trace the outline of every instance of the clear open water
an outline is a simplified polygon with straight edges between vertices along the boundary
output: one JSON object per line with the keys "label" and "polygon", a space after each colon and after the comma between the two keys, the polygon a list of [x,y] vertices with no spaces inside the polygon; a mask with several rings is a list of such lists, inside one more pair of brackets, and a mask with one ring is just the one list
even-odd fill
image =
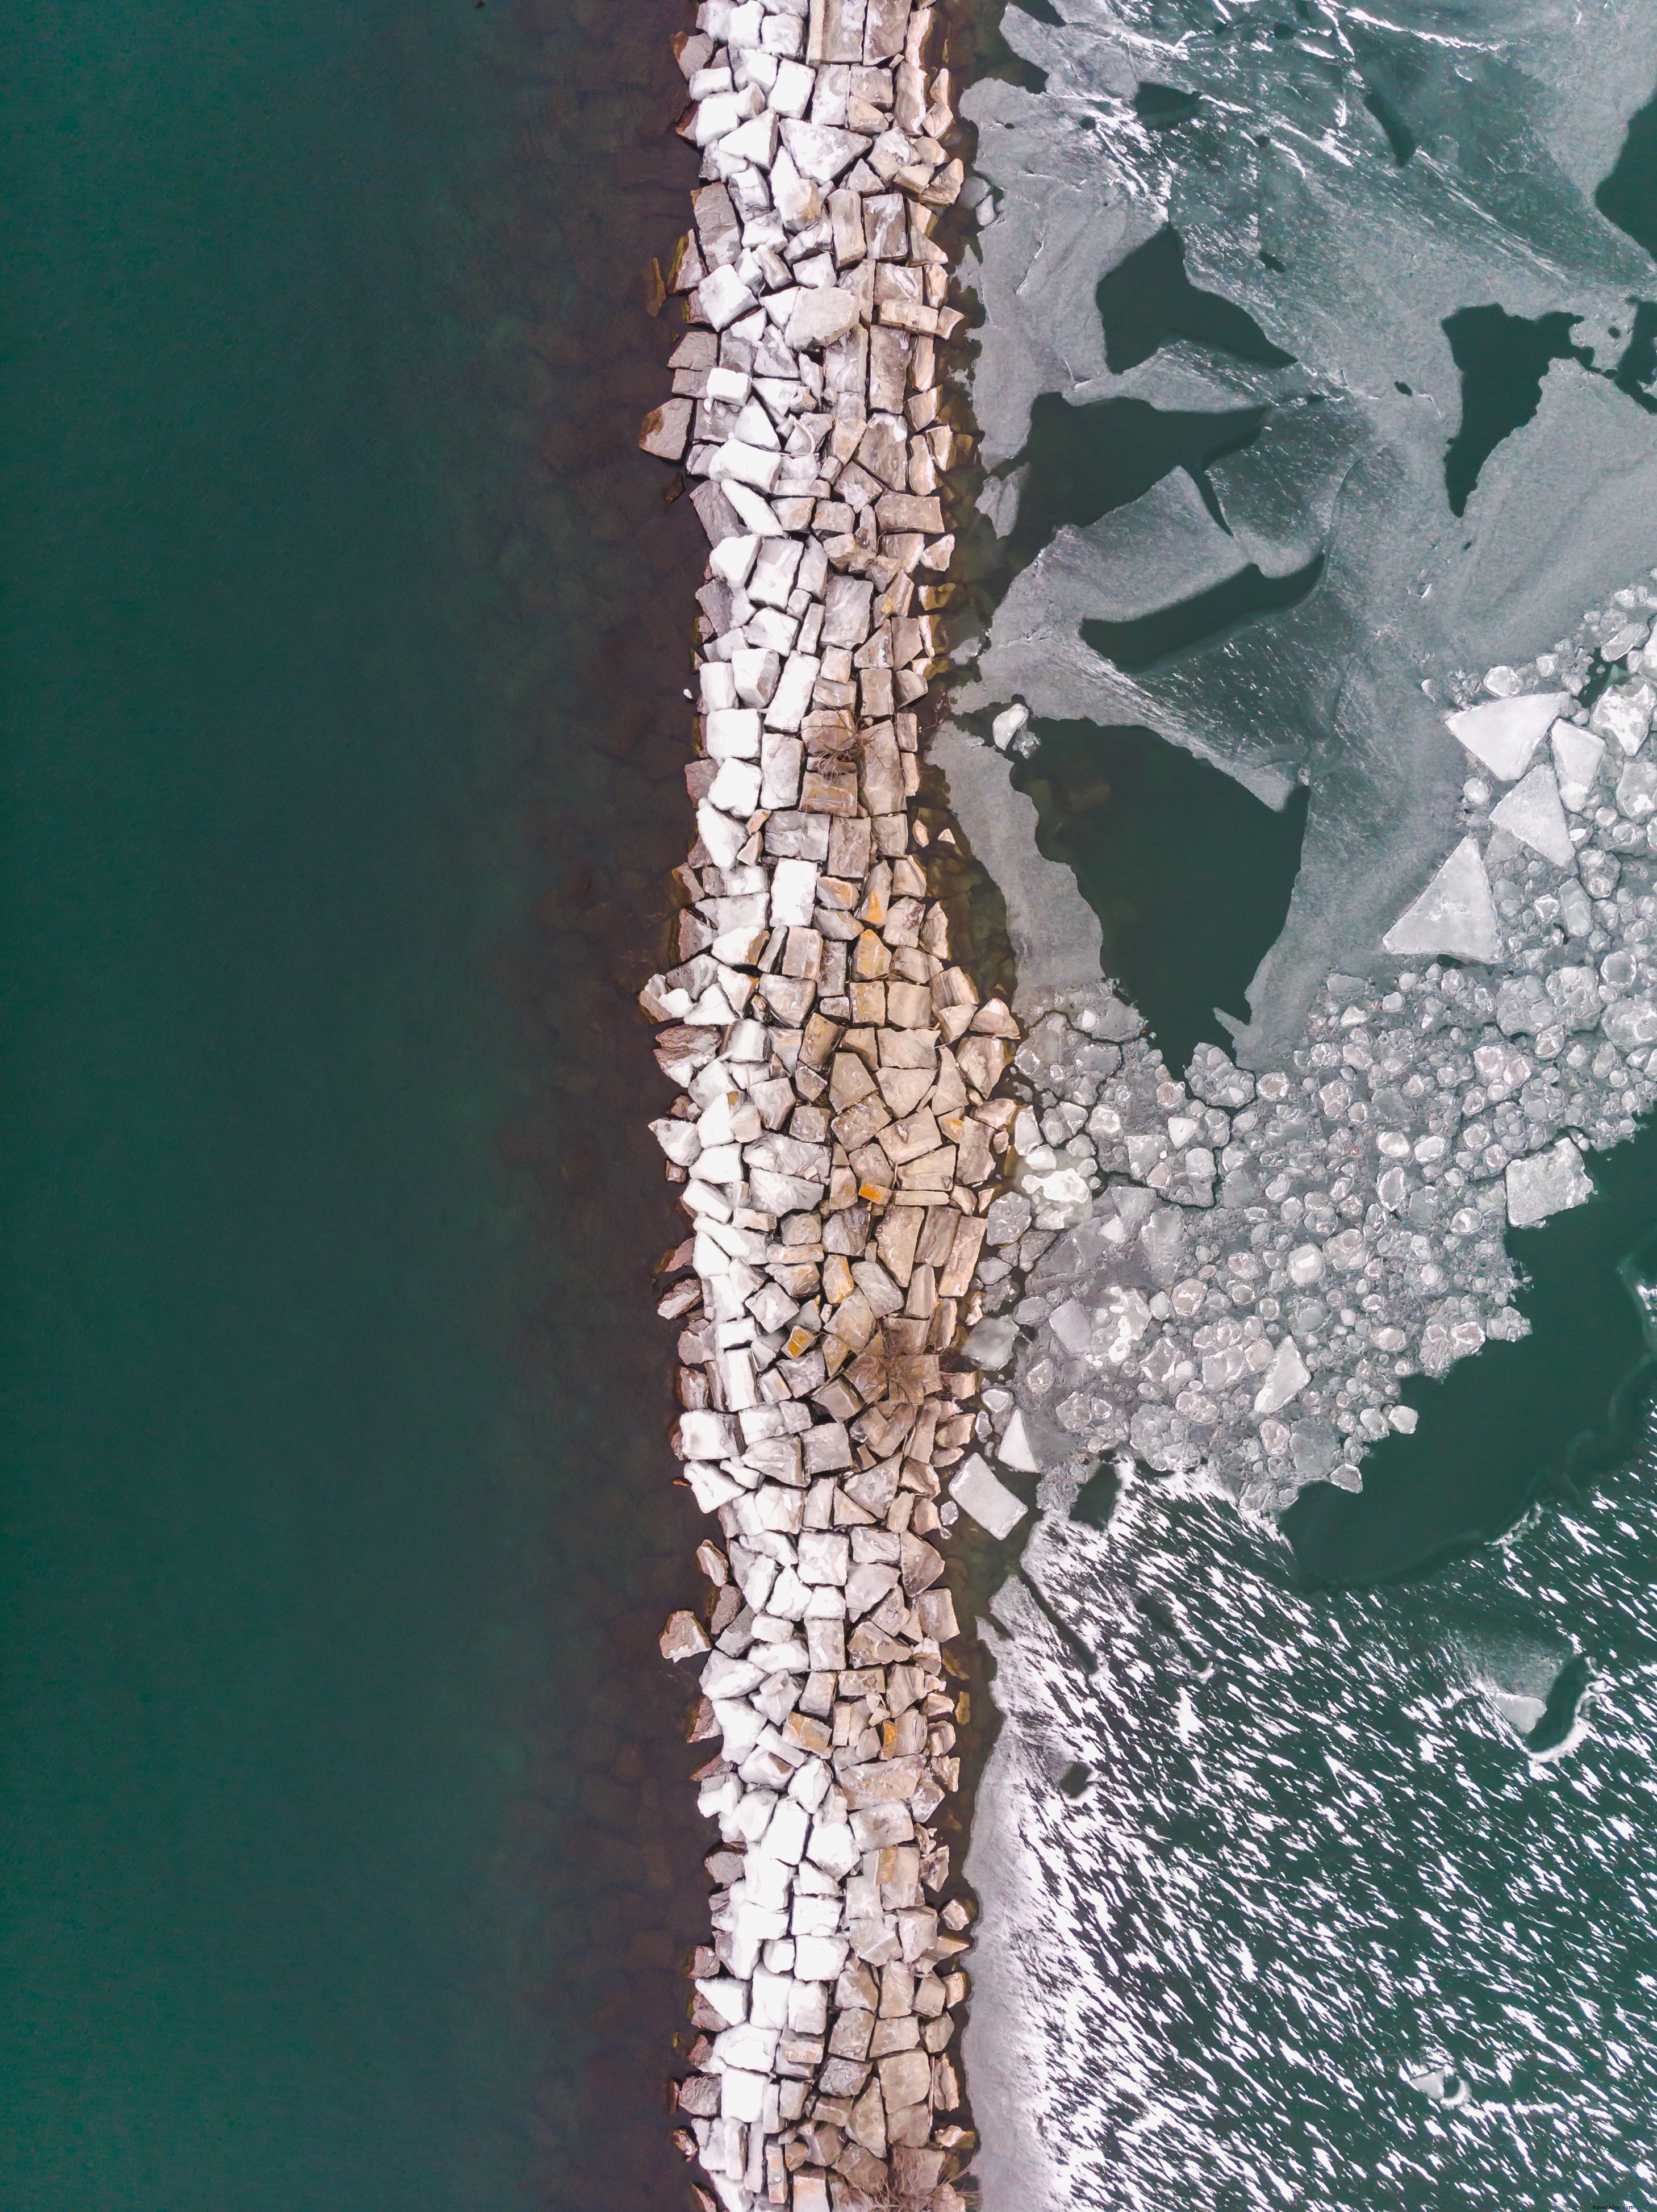
{"label": "clear open water", "polygon": [[666,8],[256,5],[111,3],[14,10],[4,101],[3,1016],[0,1796],[5,1899],[0,1949],[0,2202],[39,2212],[409,2212],[682,2200],[661,2094],[703,1882],[655,1629],[689,1591],[689,1535],[662,1440],[669,1344],[646,1309],[649,1265],[674,1232],[638,1104],[657,1079],[628,995],[656,961],[665,870],[684,849],[681,699],[695,527],[631,445],[668,349],[643,274],[680,228],[689,155],[665,131],[682,98]]}

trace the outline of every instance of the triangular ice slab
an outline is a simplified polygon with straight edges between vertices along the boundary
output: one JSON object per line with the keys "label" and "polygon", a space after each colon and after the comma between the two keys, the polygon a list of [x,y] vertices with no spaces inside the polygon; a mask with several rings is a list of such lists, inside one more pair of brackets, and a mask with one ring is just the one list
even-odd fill
{"label": "triangular ice slab", "polygon": [[1545,763],[1534,767],[1502,799],[1492,811],[1492,822],[1554,865],[1563,868],[1570,865],[1575,856],[1553,769]]}
{"label": "triangular ice slab", "polygon": [[1448,717],[1448,726],[1465,748],[1500,780],[1510,782],[1524,774],[1535,749],[1557,717],[1571,704],[1570,695],[1562,692],[1490,700]]}
{"label": "triangular ice slab", "polygon": [[1552,750],[1557,767],[1559,793],[1563,805],[1572,811],[1581,811],[1586,806],[1606,750],[1603,740],[1587,730],[1563,720],[1555,725],[1552,736]]}
{"label": "triangular ice slab", "polygon": [[1386,950],[1395,954],[1443,954],[1467,961],[1490,962],[1500,950],[1500,935],[1487,874],[1477,844],[1470,836],[1460,843],[1419,897],[1405,912],[1382,940]]}

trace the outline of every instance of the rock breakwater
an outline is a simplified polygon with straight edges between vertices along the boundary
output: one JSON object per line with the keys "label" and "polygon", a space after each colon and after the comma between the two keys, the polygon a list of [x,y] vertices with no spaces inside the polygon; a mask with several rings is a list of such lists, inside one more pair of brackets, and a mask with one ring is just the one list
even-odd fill
{"label": "rock breakwater", "polygon": [[720,1531],[699,1548],[710,1601],[669,1620],[663,1652],[700,1667],[694,1737],[719,1747],[698,1775],[702,1813],[719,1822],[711,1938],[695,1958],[691,2069],[674,2094],[704,2207],[954,2206],[970,2145],[954,2046],[969,1917],[937,1817],[959,1782],[957,1624],[939,1546],[960,1510],[1005,1534],[1026,1510],[973,1449],[992,1433],[960,1337],[978,1315],[976,1271],[1017,1101],[997,1095],[1019,1026],[956,962],[928,865],[954,833],[919,818],[920,704],[938,669],[952,552],[947,480],[971,450],[946,398],[947,350],[963,326],[935,227],[963,189],[940,10],[886,0],[704,0],[678,53],[691,99],[681,131],[703,154],[693,223],[666,287],[686,302],[670,397],[646,419],[640,444],[683,471],[710,547],[695,653],[698,750],[685,770],[698,836],[679,876],[677,961],[640,994],[677,1099],[652,1125],[693,1231],[669,1262],[660,1314],[680,1325],[677,1449],[685,1482]]}

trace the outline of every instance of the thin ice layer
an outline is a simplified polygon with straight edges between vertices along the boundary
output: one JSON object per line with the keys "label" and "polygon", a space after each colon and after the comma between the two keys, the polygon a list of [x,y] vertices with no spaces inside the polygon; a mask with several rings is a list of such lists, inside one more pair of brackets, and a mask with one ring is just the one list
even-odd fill
{"label": "thin ice layer", "polygon": [[[986,326],[974,398],[992,465],[1017,455],[1039,392],[1092,400],[1128,392],[1166,406],[1265,402],[1272,409],[1261,435],[1208,472],[1241,564],[1275,576],[1321,556],[1325,567],[1301,603],[1129,676],[1082,641],[1110,597],[1089,541],[1131,532],[1137,568],[1176,606],[1212,585],[1218,549],[1157,494],[1086,532],[1065,527],[1007,594],[962,705],[995,708],[1018,696],[1038,714],[1146,724],[1260,786],[1301,775],[1313,787],[1302,877],[1282,938],[1257,976],[1239,1054],[1255,1066],[1284,1054],[1329,961],[1360,971],[1411,887],[1424,880],[1457,774],[1436,714],[1455,671],[1529,653],[1646,560],[1657,461],[1651,418],[1606,379],[1629,329],[1629,295],[1651,289],[1650,263],[1592,204],[1627,117],[1657,72],[1657,18],[1630,3],[1599,7],[1590,37],[1565,5],[1480,10],[1477,23],[1416,4],[1381,22],[1366,11],[1326,6],[1289,42],[1253,8],[1217,27],[1206,4],[1059,0],[1059,27],[1008,10],[1005,35],[1047,76],[1040,95],[992,80],[968,94],[982,170],[1003,198],[981,243]],[[1533,422],[1496,445],[1462,518],[1448,512],[1443,459],[1462,397],[1443,322],[1466,305],[1493,301],[1519,318],[1568,313],[1593,366],[1555,362]],[[1109,369],[1093,289],[1167,222],[1180,231],[1191,283],[1244,310],[1291,365],[1274,368],[1175,335],[1120,374]],[[1420,146],[1401,167],[1366,95],[1405,84]],[[1143,124],[1128,102],[1146,79],[1197,96],[1193,118],[1166,131]]]}

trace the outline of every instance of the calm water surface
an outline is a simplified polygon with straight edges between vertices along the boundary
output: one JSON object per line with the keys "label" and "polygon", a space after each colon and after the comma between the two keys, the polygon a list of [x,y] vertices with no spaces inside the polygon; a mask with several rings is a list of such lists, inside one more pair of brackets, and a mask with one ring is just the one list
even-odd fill
{"label": "calm water surface", "polygon": [[684,848],[684,801],[670,742],[695,575],[687,522],[629,444],[666,349],[638,272],[673,237],[689,156],[670,138],[676,9],[521,9],[111,3],[94,9],[27,5],[15,21],[5,137],[5,596],[3,1528],[0,1529],[5,1929],[0,1956],[0,2198],[33,2212],[417,2212],[589,2201],[600,2178],[631,2205],[682,2201],[659,2089],[701,1888],[687,1793],[660,1770],[677,1702],[651,1646],[664,1611],[691,1594],[660,1432],[668,1340],[640,1329],[646,1267],[672,1231],[633,1123],[655,1077],[626,995],[653,951],[660,872]]}

